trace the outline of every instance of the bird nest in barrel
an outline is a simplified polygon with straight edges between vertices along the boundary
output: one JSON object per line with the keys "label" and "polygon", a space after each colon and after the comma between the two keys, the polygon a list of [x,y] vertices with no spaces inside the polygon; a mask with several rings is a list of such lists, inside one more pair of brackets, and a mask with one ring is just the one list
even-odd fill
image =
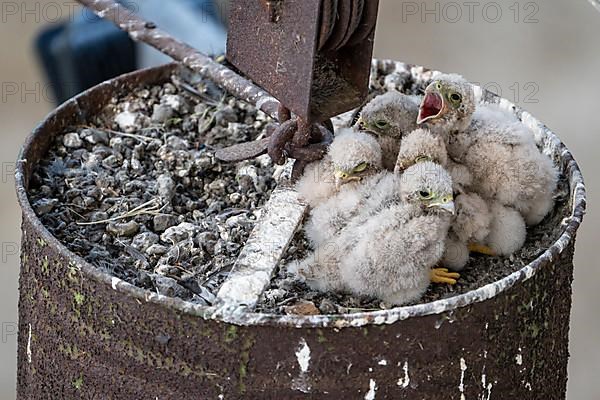
{"label": "bird nest in barrel", "polygon": [[[270,119],[254,107],[227,95],[207,80],[176,73],[163,85],[141,86],[132,92],[117,93],[103,111],[84,126],[74,126],[58,135],[44,159],[35,169],[29,185],[29,197],[35,211],[48,230],[73,252],[103,271],[141,288],[201,305],[213,305],[220,287],[227,278],[277,183],[287,179],[288,169],[272,165],[267,155],[237,164],[223,164],[213,155],[219,148],[263,137]],[[568,182],[558,159],[553,159],[561,172],[554,207],[541,223],[528,229],[524,247],[509,257],[471,256],[456,285],[431,285],[420,302],[429,302],[465,293],[501,279],[522,268],[540,255],[558,239],[564,230],[564,219],[570,211]],[[389,306],[374,298],[364,298],[336,292],[317,292],[287,272],[286,265],[307,255],[311,249],[303,230],[298,230],[271,282],[255,309],[259,312],[277,314],[338,314],[379,310]],[[374,62],[370,89],[373,95],[393,90],[408,94],[422,94],[432,78],[432,72],[398,63]],[[350,113],[336,119],[337,126],[350,125],[356,118]],[[536,138],[541,151],[547,138]]]}

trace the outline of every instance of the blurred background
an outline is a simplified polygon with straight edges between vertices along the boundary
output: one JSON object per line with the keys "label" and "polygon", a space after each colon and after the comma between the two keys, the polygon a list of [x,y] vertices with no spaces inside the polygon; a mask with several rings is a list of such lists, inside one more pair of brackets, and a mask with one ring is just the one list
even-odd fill
{"label": "blurred background", "polygon": [[[430,2],[394,0],[381,0],[375,51],[375,57],[396,59],[448,72],[456,72],[526,108],[558,134],[575,155],[587,179],[589,211],[578,238],[571,333],[571,352],[568,400],[600,400],[600,386],[597,381],[600,364],[600,292],[598,288],[600,277],[595,246],[600,235],[600,213],[594,208],[598,201],[600,157],[599,73],[600,69],[600,15],[587,0],[548,0],[500,2],[484,1]],[[141,67],[165,62],[165,58],[142,46],[136,46],[111,26],[82,11],[74,0],[38,0],[18,1],[2,0],[0,7],[0,97],[0,162],[2,166],[0,197],[2,264],[0,271],[0,361],[0,400],[15,399],[17,302],[19,262],[20,214],[13,188],[14,161],[27,134],[59,101],[115,74]],[[213,54],[223,53],[226,31],[220,19],[225,1],[197,0],[170,0],[168,11],[163,0],[129,0],[125,5],[203,51]]]}

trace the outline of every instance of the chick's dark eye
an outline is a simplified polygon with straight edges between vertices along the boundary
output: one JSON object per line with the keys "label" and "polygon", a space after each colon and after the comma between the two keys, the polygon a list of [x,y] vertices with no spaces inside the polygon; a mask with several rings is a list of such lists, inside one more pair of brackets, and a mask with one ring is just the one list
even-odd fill
{"label": "chick's dark eye", "polygon": [[420,192],[419,190],[419,195],[420,197],[425,199],[429,197],[430,197],[431,193],[425,190],[421,190]]}
{"label": "chick's dark eye", "polygon": [[454,93],[450,96],[452,100],[457,102],[460,101],[461,101],[461,96],[459,94],[455,93]]}
{"label": "chick's dark eye", "polygon": [[375,122],[376,127],[381,128],[386,128],[388,126],[388,122],[385,120],[379,120]]}

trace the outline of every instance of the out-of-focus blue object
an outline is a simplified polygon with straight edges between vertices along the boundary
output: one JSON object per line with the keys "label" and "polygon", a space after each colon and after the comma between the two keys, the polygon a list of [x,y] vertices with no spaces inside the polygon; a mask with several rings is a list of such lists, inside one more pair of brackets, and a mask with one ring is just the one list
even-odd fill
{"label": "out-of-focus blue object", "polygon": [[[224,54],[226,45],[226,30],[219,20],[213,0],[168,0],[168,7],[166,0],[145,0],[136,2],[136,12],[145,19],[153,22],[161,28],[205,54],[214,55]],[[166,63],[172,60],[158,51],[146,45],[140,45],[138,64],[142,68]]]}
{"label": "out-of-focus blue object", "polygon": [[[103,81],[133,70],[169,62],[170,58],[147,45],[134,42],[111,22],[102,20],[88,10],[83,10],[70,21],[59,25],[53,25],[44,29],[37,38],[36,48],[57,103],[61,103],[79,93]],[[226,31],[218,17],[212,0],[168,0],[168,6],[164,0],[146,0],[140,1],[122,0],[122,4],[149,21],[153,21],[161,28],[205,53],[214,55],[225,53]]]}
{"label": "out-of-focus blue object", "polygon": [[51,87],[56,102],[61,103],[88,88],[122,73],[131,71],[136,68],[135,59],[135,46],[126,33],[119,30],[110,22],[102,20],[86,10],[69,23],[65,23],[47,28],[38,36],[36,47]]}

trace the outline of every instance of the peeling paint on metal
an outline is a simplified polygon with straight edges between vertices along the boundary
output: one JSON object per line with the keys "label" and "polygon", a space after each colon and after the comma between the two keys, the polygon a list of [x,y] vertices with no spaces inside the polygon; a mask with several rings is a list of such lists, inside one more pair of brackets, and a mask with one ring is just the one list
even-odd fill
{"label": "peeling paint on metal", "polygon": [[299,345],[295,353],[300,370],[299,376],[293,380],[292,385],[292,390],[297,390],[303,393],[310,393],[311,387],[307,374],[310,366],[311,355],[311,351],[305,339],[303,338],[299,341]]}
{"label": "peeling paint on metal", "polygon": [[112,289],[116,291],[117,290],[117,286],[120,281],[121,281],[120,279],[116,277],[112,277],[111,281],[111,285]]}
{"label": "peeling paint on metal", "polygon": [[299,347],[295,354],[302,373],[307,373],[310,365],[311,353],[310,349],[305,339],[302,339],[300,342]]}
{"label": "peeling paint on metal", "polygon": [[460,383],[458,387],[461,394],[461,400],[466,400],[466,398],[464,392],[465,388],[464,384],[465,372],[467,369],[466,360],[463,358],[460,359],[460,364],[461,374]]}
{"label": "peeling paint on metal", "polygon": [[[517,354],[515,357],[516,364],[520,366],[523,364],[523,359],[522,354]],[[521,352],[521,348],[519,348],[520,353]]]}
{"label": "peeling paint on metal", "polygon": [[492,391],[493,385],[491,382],[487,382],[487,377],[485,373],[485,364],[482,371],[481,380],[483,391],[481,395],[480,400],[490,400]]}
{"label": "peeling paint on metal", "polygon": [[403,365],[404,376],[403,378],[399,378],[397,382],[397,386],[404,388],[404,389],[408,387],[410,383],[409,370],[408,361],[405,361]]}
{"label": "peeling paint on metal", "polygon": [[491,398],[491,394],[493,386],[494,385],[490,382],[486,384],[486,375],[482,373],[482,386],[484,391],[481,396],[479,400],[490,400]]}
{"label": "peeling paint on metal", "polygon": [[370,379],[369,387],[369,391],[366,394],[364,398],[366,400],[374,400],[376,396],[376,392],[378,388],[375,381],[372,379]]}
{"label": "peeling paint on metal", "polygon": [[26,352],[28,363],[31,364],[32,362],[32,349],[31,345],[32,339],[32,326],[30,323],[28,326],[28,338]]}

